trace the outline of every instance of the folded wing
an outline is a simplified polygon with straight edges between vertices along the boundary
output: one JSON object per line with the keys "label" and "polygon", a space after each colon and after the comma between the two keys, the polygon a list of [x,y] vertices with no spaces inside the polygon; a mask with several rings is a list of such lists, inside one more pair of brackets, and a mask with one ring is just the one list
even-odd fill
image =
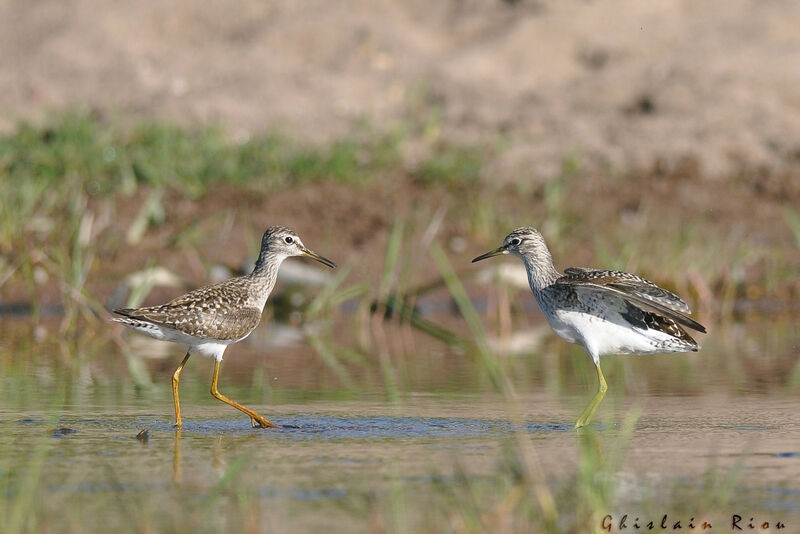
{"label": "folded wing", "polygon": [[565,275],[556,280],[556,284],[570,285],[575,288],[584,287],[616,295],[632,305],[674,321],[689,328],[705,333],[706,329],[699,323],[687,315],[691,311],[688,305],[679,297],[647,280],[632,274],[618,271],[585,269],[581,268],[570,268],[565,270]]}

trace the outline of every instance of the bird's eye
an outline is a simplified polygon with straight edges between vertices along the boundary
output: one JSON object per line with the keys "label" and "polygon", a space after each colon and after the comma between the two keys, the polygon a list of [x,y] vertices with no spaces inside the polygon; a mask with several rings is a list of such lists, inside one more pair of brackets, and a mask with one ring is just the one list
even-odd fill
{"label": "bird's eye", "polygon": [[291,236],[287,236],[284,238],[284,242],[287,244],[291,244],[295,241],[294,240]]}
{"label": "bird's eye", "polygon": [[514,238],[510,241],[510,245],[515,246],[516,246],[520,245],[521,241],[519,238]]}

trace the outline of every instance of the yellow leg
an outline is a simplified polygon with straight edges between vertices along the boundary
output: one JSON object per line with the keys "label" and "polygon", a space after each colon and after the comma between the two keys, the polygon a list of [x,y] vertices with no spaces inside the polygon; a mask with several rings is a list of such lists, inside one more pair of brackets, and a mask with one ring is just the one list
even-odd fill
{"label": "yellow leg", "polygon": [[186,355],[174,373],[172,379],[172,386],[175,410],[176,417],[176,421],[173,426],[176,428],[182,428],[182,422],[179,398],[179,381],[180,375],[184,366],[190,357],[190,353],[187,351]]}
{"label": "yellow leg", "polygon": [[278,427],[276,425],[262,416],[255,412],[219,393],[217,388],[219,372],[221,361],[217,360],[215,364],[211,387],[211,394],[216,398],[247,414],[251,419],[251,424],[254,428],[257,426],[261,428]]}
{"label": "yellow leg", "polygon": [[581,428],[590,422],[597,408],[604,397],[607,390],[607,385],[600,367],[599,362],[596,366],[599,384],[598,391],[580,416],[575,424],[575,428]]}

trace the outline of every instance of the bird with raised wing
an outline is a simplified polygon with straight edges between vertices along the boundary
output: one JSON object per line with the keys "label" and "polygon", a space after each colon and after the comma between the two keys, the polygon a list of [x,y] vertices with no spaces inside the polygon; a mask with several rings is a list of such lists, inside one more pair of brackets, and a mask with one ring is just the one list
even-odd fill
{"label": "bird with raised wing", "polygon": [[232,400],[218,391],[218,382],[220,367],[224,352],[228,346],[243,340],[258,326],[267,300],[276,282],[279,267],[286,258],[294,256],[307,256],[331,268],[335,268],[335,263],[306,248],[296,233],[284,226],[272,226],[263,234],[260,251],[253,271],[249,274],[197,289],[161,305],[132,309],[117,309],[113,312],[121,316],[111,319],[156,339],[178,343],[186,350],[186,355],[171,378],[176,420],[174,426],[180,429],[182,422],[178,388],[181,371],[192,353],[197,353],[215,360],[210,393],[216,398],[249,415],[253,427],[267,428],[277,426],[256,412]]}
{"label": "bird with raised wing", "polygon": [[525,265],[530,287],[547,321],[556,334],[564,340],[581,345],[589,355],[595,365],[599,384],[598,391],[576,422],[576,428],[584,426],[590,421],[608,388],[600,366],[600,357],[612,354],[631,354],[638,355],[697,351],[701,348],[686,330],[689,329],[705,333],[707,329],[687,315],[692,313],[688,305],[678,296],[637,275],[619,271],[578,268],[567,268],[563,275],[556,270],[549,250],[541,233],[532,227],[521,227],[508,234],[499,248],[475,258],[473,262],[504,254],[512,254],[519,257]]}

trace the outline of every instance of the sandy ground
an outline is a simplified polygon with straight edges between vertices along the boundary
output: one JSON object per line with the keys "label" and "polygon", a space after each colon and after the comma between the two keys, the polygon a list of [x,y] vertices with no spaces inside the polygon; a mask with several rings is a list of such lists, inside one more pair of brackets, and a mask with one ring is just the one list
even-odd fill
{"label": "sandy ground", "polygon": [[640,0],[481,1],[473,0],[418,1],[354,0],[349,2],[236,0],[198,3],[190,0],[118,2],[84,0],[0,1],[0,129],[9,130],[20,119],[41,119],[49,111],[74,106],[105,110],[127,117],[166,117],[188,124],[210,121],[221,122],[235,139],[273,128],[312,142],[345,135],[364,117],[384,129],[406,120],[426,120],[435,125],[428,134],[459,142],[496,142],[500,134],[506,141],[498,175],[509,179],[552,176],[567,154],[578,154],[583,167],[626,172],[670,168],[690,163],[711,179],[743,172],[775,177],[800,174],[800,3],[793,0],[759,1],[733,0],[644,2]]}

